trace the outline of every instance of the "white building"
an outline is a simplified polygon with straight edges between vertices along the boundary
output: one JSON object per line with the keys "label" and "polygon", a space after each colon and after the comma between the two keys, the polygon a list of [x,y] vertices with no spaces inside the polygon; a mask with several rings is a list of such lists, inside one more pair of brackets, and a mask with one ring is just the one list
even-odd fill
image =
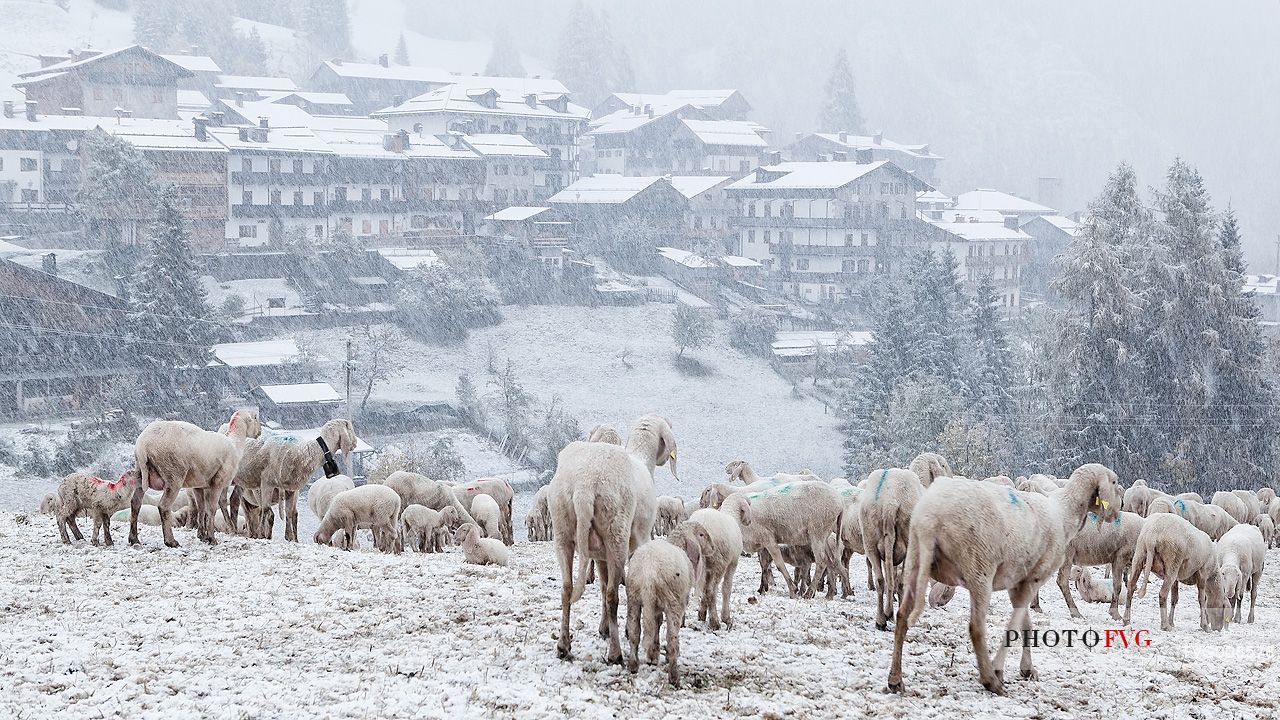
{"label": "white building", "polygon": [[929,245],[937,254],[949,250],[958,261],[958,275],[967,290],[972,292],[984,278],[990,278],[996,290],[1001,307],[1014,308],[1022,305],[1021,284],[1027,243],[1032,238],[1016,227],[1013,220],[999,217],[999,213],[986,211],[998,217],[954,211],[946,221],[930,221],[929,225],[935,230],[930,235]]}

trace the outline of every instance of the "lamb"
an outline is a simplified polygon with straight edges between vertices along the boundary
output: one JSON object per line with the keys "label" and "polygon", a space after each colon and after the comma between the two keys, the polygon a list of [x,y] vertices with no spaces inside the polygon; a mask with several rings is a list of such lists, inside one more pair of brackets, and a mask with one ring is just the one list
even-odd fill
{"label": "lamb", "polygon": [[1115,603],[1119,593],[1114,592],[1113,581],[1096,579],[1087,567],[1076,566],[1071,568],[1070,579],[1075,582],[1077,590],[1080,594],[1082,600],[1086,602],[1099,603]]}
{"label": "lamb", "polygon": [[347,475],[340,474],[332,477],[321,478],[312,483],[307,493],[308,507],[317,518],[322,520],[333,498],[338,494],[344,491],[354,489],[354,481]]}
{"label": "lamb", "polygon": [[130,504],[132,515],[129,538],[130,544],[139,544],[136,518],[147,488],[163,491],[159,504],[164,544],[170,547],[179,546],[173,536],[171,510],[180,489],[189,488],[195,491],[197,519],[197,538],[211,544],[215,543],[213,517],[223,492],[231,483],[236,473],[245,441],[259,434],[260,427],[256,414],[237,411],[232,417],[225,434],[206,431],[188,422],[158,420],[151,423],[141,432],[135,443],[135,460],[141,481],[135,485]]}
{"label": "lamb", "polygon": [[1276,498],[1277,496],[1273,488],[1269,487],[1261,487],[1256,494],[1261,506],[1261,512],[1266,512],[1272,500]]}
{"label": "lamb", "polygon": [[623,445],[622,439],[615,429],[606,425],[596,425],[591,430],[588,437],[588,442],[601,442],[621,446]]}
{"label": "lamb", "polygon": [[657,506],[654,530],[654,536],[665,536],[669,533],[680,523],[687,519],[684,502],[680,498],[671,496],[659,496],[657,500]]}
{"label": "lamb", "polygon": [[[838,494],[826,483],[817,480],[785,484],[762,493],[734,494],[722,504],[721,509],[737,521],[742,533],[743,547],[746,552],[759,554],[763,584],[772,564],[778,568],[787,584],[792,599],[800,595],[800,591],[788,573],[779,545],[799,545],[808,547],[816,559],[818,575],[823,576],[829,570],[827,554],[823,552],[829,534],[838,529],[838,522],[844,508]],[[836,572],[847,582],[847,572],[837,567]],[[834,596],[835,587],[833,582],[828,588],[828,598]],[[811,586],[805,593],[806,597],[814,597],[815,591]]]}
{"label": "lamb", "polygon": [[1220,491],[1214,493],[1211,504],[1222,508],[1238,523],[1247,523],[1258,513],[1250,514],[1248,505],[1241,497],[1232,492]]}
{"label": "lamb", "polygon": [[442,481],[431,480],[422,475],[408,471],[395,471],[384,479],[381,484],[392,489],[400,496],[403,506],[417,504],[440,511],[451,506],[463,523],[477,524],[467,507],[460,503],[449,485]]}
{"label": "lamb", "polygon": [[[154,527],[159,527],[162,525],[158,506],[151,504],[144,504],[139,508],[138,518],[138,522],[143,525]],[[111,517],[112,523],[127,523],[131,521],[131,516],[132,512],[130,508],[125,508],[114,513]]]}
{"label": "lamb", "polygon": [[1259,514],[1254,520],[1253,524],[1258,527],[1269,549],[1275,546],[1276,528],[1274,523],[1269,515],[1263,514]]}
{"label": "lamb", "polygon": [[894,592],[897,586],[896,567],[906,559],[909,527],[913,509],[924,491],[920,478],[912,470],[898,469],[884,469],[870,472],[866,480],[866,492],[860,497],[859,508],[864,550],[873,572],[877,596],[876,628],[887,631],[889,618],[893,617]]}
{"label": "lamb", "polygon": [[39,510],[41,514],[52,515],[57,514],[60,503],[56,489],[54,492],[48,493],[42,497]]}
{"label": "lamb", "polygon": [[1164,497],[1153,500],[1148,506],[1148,517],[1160,513],[1176,514],[1186,519],[1199,529],[1205,532],[1214,540],[1221,538],[1230,528],[1237,524],[1225,509],[1217,505],[1207,505],[1177,498]]}
{"label": "lamb", "polygon": [[488,477],[490,478],[480,478],[461,486],[454,487],[453,491],[458,498],[460,504],[466,507],[470,506],[471,502],[469,498],[479,495],[486,495],[493,498],[500,510],[499,522],[502,542],[509,546],[514,545],[513,513],[514,491],[509,482],[504,479]]}
{"label": "lamb", "polygon": [[100,529],[106,546],[113,546],[113,541],[110,531],[111,515],[130,506],[131,497],[140,481],[140,474],[135,470],[125,471],[116,481],[107,481],[96,476],[77,472],[65,476],[57,489],[55,514],[59,533],[64,544],[70,544],[68,529],[78,542],[84,539],[75,521],[76,516],[82,512],[91,516],[93,521],[92,545],[98,545]]}
{"label": "lamb", "polygon": [[444,527],[445,523],[439,511],[415,504],[403,509],[400,516],[403,542],[405,546],[411,549],[416,545],[417,549],[423,553],[443,551],[439,530]]}
{"label": "lamb", "polygon": [[928,488],[937,477],[951,477],[955,474],[946,459],[941,454],[930,452],[918,454],[907,467],[916,474],[924,488]]}
{"label": "lamb", "polygon": [[636,673],[639,662],[639,647],[643,639],[646,649],[646,662],[656,664],[659,652],[659,634],[662,624],[666,626],[667,678],[672,687],[680,687],[678,668],[679,648],[679,633],[695,578],[702,576],[703,550],[699,539],[707,536],[704,529],[701,533],[684,533],[678,545],[665,538],[647,543],[636,550],[626,567],[627,605],[627,634],[630,644],[630,654],[627,665],[630,672]]}
{"label": "lamb", "polygon": [[[727,628],[733,627],[732,615],[729,603],[738,562],[743,550],[742,530],[735,517],[740,517],[745,524],[751,524],[751,515],[749,506],[732,516],[723,510],[699,509],[693,512],[688,519],[677,525],[667,537],[678,546],[689,533],[697,534],[701,540],[702,558],[702,572],[693,578],[700,597],[698,619],[706,622],[710,630],[717,631],[722,624]],[[721,592],[720,613],[716,612],[716,588]],[[735,501],[746,503],[745,497]]]}
{"label": "lamb", "polygon": [[[1179,584],[1196,584],[1201,612],[1201,629],[1221,630],[1223,626],[1224,592],[1223,580],[1210,536],[1180,515],[1162,512],[1149,515],[1139,535],[1126,580],[1126,608],[1122,623],[1127,626],[1130,622],[1132,601],[1135,591],[1144,597],[1150,572],[1154,571],[1164,579],[1159,596],[1162,630],[1173,630]],[[1140,576],[1142,580],[1141,589],[1137,587]]]}
{"label": "lamb", "polygon": [[[1057,573],[1057,582],[1073,618],[1084,619],[1072,597],[1069,589],[1068,576],[1074,566],[1086,566],[1104,565],[1109,567],[1115,583],[1122,578],[1132,559],[1138,538],[1146,519],[1135,513],[1123,511],[1116,514],[1114,520],[1100,524],[1095,514],[1091,513],[1084,526],[1068,544],[1063,562]],[[1120,597],[1118,591],[1111,594],[1109,614],[1116,620],[1121,620],[1118,607]]]}
{"label": "lamb", "polygon": [[501,511],[497,503],[491,496],[483,494],[476,494],[471,501],[470,512],[486,538],[502,539],[501,518]]}
{"label": "lamb", "polygon": [[535,494],[533,504],[525,519],[529,542],[551,541],[552,537],[551,519],[548,502],[549,492],[549,486],[541,486]]}
{"label": "lamb", "polygon": [[1264,568],[1266,547],[1261,532],[1254,526],[1241,524],[1229,530],[1217,544],[1217,562],[1222,578],[1227,603],[1224,619],[1240,622],[1244,594],[1247,590],[1250,595],[1250,609],[1248,623],[1254,624],[1258,587]]}
{"label": "lamb", "polygon": [[268,456],[262,449],[273,433],[268,431],[255,438],[247,439],[243,445],[241,458],[234,476],[229,501],[231,519],[238,523],[239,513],[244,510],[248,537],[270,539],[273,531],[275,517],[271,507],[277,499],[274,491],[265,497],[261,491],[261,480]]}
{"label": "lamb", "polygon": [[[605,661],[616,664],[623,660],[617,624],[618,597],[626,563],[632,553],[650,539],[656,514],[655,467],[666,464],[677,481],[676,443],[669,421],[659,415],[643,415],[635,424],[624,448],[602,442],[572,442],[559,452],[556,471],[551,482],[549,502],[561,578],[561,623],[556,649],[560,659],[571,658],[572,637],[570,630],[571,607],[584,593],[588,565],[595,559],[600,582],[602,601],[601,635],[609,637]],[[579,552],[576,579],[573,560]]]}
{"label": "lamb", "polygon": [[[260,451],[266,455],[260,481],[263,492],[269,495],[273,490],[278,493],[278,513],[284,521],[285,540],[298,542],[297,519],[297,497],[311,475],[328,462],[326,450],[343,453],[344,462],[348,462],[356,446],[357,440],[351,421],[340,418],[325,422],[316,438],[305,439],[290,435],[277,434],[267,438]],[[326,476],[337,475],[337,468],[326,470]]]}
{"label": "lamb", "polygon": [[508,564],[508,549],[499,539],[481,537],[481,530],[473,523],[463,523],[455,532],[454,539],[455,543],[462,548],[465,562],[481,565],[494,564],[505,566]]}
{"label": "lamb", "polygon": [[386,486],[375,484],[367,484],[335,494],[313,539],[316,544],[331,544],[336,531],[343,530],[343,548],[350,551],[358,528],[369,528],[373,533],[375,548],[381,551],[399,554],[402,550],[399,521],[401,508],[401,499],[395,492]]}
{"label": "lamb", "polygon": [[[1020,492],[987,483],[944,478],[936,480],[912,510],[908,556],[904,568],[902,605],[897,617],[888,686],[891,692],[903,692],[902,652],[907,630],[923,612],[929,578],[947,585],[967,587],[970,595],[970,632],[982,685],[993,693],[1003,693],[1003,667],[1008,647],[1003,643],[993,659],[988,653],[986,641],[986,619],[992,590],[1008,590],[1014,611],[1007,629],[1030,630],[1029,605],[1039,586],[1060,567],[1067,547],[1094,508],[1101,522],[1113,521],[1122,499],[1116,474],[1101,464],[1086,464],[1074,471],[1064,489],[1050,496]],[[1028,645],[1024,645],[1020,667],[1022,677],[1036,677]]]}

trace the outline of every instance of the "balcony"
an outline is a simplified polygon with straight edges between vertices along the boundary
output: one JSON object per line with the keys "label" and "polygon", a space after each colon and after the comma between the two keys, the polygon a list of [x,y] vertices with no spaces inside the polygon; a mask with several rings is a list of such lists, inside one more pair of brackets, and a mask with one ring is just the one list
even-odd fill
{"label": "balcony", "polygon": [[739,216],[735,215],[729,218],[730,225],[735,228],[752,227],[799,229],[817,229],[864,230],[868,229],[883,230],[904,230],[920,226],[924,222],[913,218],[898,218],[855,216],[846,216],[822,218],[778,216],[767,217]]}
{"label": "balcony", "polygon": [[769,244],[770,252],[776,256],[788,253],[803,256],[823,256],[827,257],[840,256],[865,257],[870,258],[876,256],[878,247],[873,245],[835,246],[807,245],[792,242],[788,247],[785,243],[774,242]]}
{"label": "balcony", "polygon": [[354,213],[398,213],[407,211],[410,206],[408,201],[404,199],[387,199],[373,198],[369,200],[355,199],[340,200],[336,199],[328,202],[329,212]]}
{"label": "balcony", "polygon": [[330,206],[323,204],[319,205],[267,204],[242,204],[231,204],[231,217],[238,218],[289,217],[293,218],[324,217],[330,212]]}
{"label": "balcony", "polygon": [[325,185],[331,182],[330,176],[325,173],[292,173],[257,171],[231,171],[230,178],[232,183],[238,185],[255,185],[305,187]]}

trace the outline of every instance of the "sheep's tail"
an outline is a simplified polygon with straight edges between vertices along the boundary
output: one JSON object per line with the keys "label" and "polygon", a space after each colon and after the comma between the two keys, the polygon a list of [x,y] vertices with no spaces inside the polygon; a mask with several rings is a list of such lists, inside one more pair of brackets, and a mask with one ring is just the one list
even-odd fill
{"label": "sheep's tail", "polygon": [[585,591],[586,580],[591,560],[589,556],[589,542],[591,526],[594,515],[594,493],[574,493],[573,501],[576,518],[575,537],[575,551],[578,555],[578,566],[573,579],[573,592],[570,603],[575,603],[581,598]]}
{"label": "sheep's tail", "polygon": [[1138,598],[1145,598],[1146,594],[1149,577],[1151,571],[1155,553],[1153,548],[1144,548],[1144,564],[1142,572],[1142,581],[1138,591]]}
{"label": "sheep's tail", "polygon": [[925,608],[927,593],[935,551],[934,539],[922,531],[909,539],[907,558],[904,565],[903,580],[904,593],[899,611],[907,613],[908,625],[915,625]]}

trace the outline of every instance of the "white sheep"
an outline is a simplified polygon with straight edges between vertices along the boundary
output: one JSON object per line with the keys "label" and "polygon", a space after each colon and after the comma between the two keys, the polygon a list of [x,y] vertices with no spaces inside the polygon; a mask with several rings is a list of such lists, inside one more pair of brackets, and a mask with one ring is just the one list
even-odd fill
{"label": "white sheep", "polygon": [[1164,579],[1159,595],[1162,631],[1172,630],[1178,597],[1177,589],[1180,584],[1197,585],[1201,614],[1201,629],[1219,630],[1223,627],[1225,603],[1222,574],[1218,566],[1213,544],[1209,535],[1178,514],[1153,511],[1147,518],[1139,535],[1126,580],[1126,607],[1122,624],[1130,624],[1132,602],[1135,592],[1145,597],[1149,575],[1153,570]]}
{"label": "white sheep", "polygon": [[550,491],[548,486],[541,486],[535,494],[531,508],[525,518],[525,522],[529,541],[533,542],[548,541],[552,540],[552,527],[548,499]]}
{"label": "white sheep", "polygon": [[1087,567],[1074,566],[1070,571],[1070,579],[1075,582],[1076,587],[1083,601],[1095,603],[1114,603],[1118,597],[1118,593],[1114,592],[1113,580],[1097,579]]}
{"label": "white sheep", "polygon": [[667,676],[672,687],[680,687],[678,668],[679,633],[695,578],[701,576],[702,551],[699,535],[705,537],[705,531],[699,534],[689,533],[683,535],[679,544],[662,539],[647,543],[636,550],[626,567],[627,607],[627,634],[631,650],[627,665],[633,674],[638,669],[640,643],[644,641],[647,663],[656,664],[659,653],[659,633],[664,622],[666,626]]}
{"label": "white sheep", "polygon": [[872,471],[865,480],[865,489],[858,500],[864,551],[872,569],[877,596],[876,628],[885,630],[894,613],[894,596],[897,585],[896,568],[907,558],[908,532],[913,510],[924,491],[920,478],[912,470],[893,468]]}
{"label": "white sheep", "polygon": [[[197,538],[211,544],[215,543],[214,516],[223,493],[235,476],[245,441],[260,434],[260,427],[256,414],[238,411],[232,417],[225,434],[204,430],[188,422],[156,420],[141,431],[135,443],[135,459],[140,478],[130,502],[132,514],[137,515],[147,489],[163,490],[159,505],[164,543],[170,547],[179,546],[172,532],[171,510],[180,490],[190,487],[195,493],[197,516]],[[129,544],[139,544],[136,520],[130,520]]]}
{"label": "white sheep", "polygon": [[1248,505],[1240,496],[1233,492],[1223,491],[1216,491],[1212,498],[1211,505],[1220,507],[1224,510],[1238,523],[1247,523],[1258,513],[1250,514]]}
{"label": "white sheep", "polygon": [[1246,490],[1238,489],[1231,492],[1242,501],[1246,508],[1247,520],[1239,521],[1248,524],[1254,516],[1255,517],[1262,512],[1262,504],[1256,492],[1251,490]]}
{"label": "white sheep", "polygon": [[[718,630],[722,624],[727,628],[732,627],[732,615],[729,602],[738,563],[743,550],[742,530],[736,517],[748,526],[752,521],[748,508],[734,517],[720,509],[698,509],[691,514],[688,520],[682,522],[666,537],[674,543],[680,544],[685,534],[692,533],[698,534],[701,541],[702,557],[702,572],[694,579],[699,595],[698,619],[706,622],[712,631]],[[716,609],[717,589],[720,591],[720,613]]]}
{"label": "white sheep", "polygon": [[297,497],[309,478],[326,463],[325,448],[329,449],[330,457],[341,451],[345,462],[349,463],[357,442],[351,420],[340,418],[327,421],[321,428],[318,437],[301,437],[283,434],[275,434],[267,438],[260,451],[266,455],[261,478],[263,492],[269,494],[273,490],[278,493],[278,512],[284,523],[285,541],[298,542],[298,528]]}
{"label": "white sheep", "polygon": [[1226,602],[1225,620],[1241,621],[1243,599],[1246,591],[1250,593],[1250,611],[1247,623],[1254,623],[1258,587],[1264,568],[1266,547],[1261,533],[1257,527],[1241,524],[1229,530],[1217,544],[1217,562],[1222,579]]}
{"label": "white sheep", "polygon": [[588,442],[601,442],[618,446],[622,446],[623,442],[618,432],[612,427],[605,425],[597,425],[592,428],[588,435]]}
{"label": "white sheep", "polygon": [[308,507],[316,518],[322,520],[333,498],[338,494],[347,490],[354,489],[355,485],[353,479],[346,475],[341,474],[331,477],[319,478],[311,484],[307,492]]}
{"label": "white sheep", "polygon": [[843,489],[853,487],[853,485],[845,477],[838,477],[828,480],[828,484],[832,486],[838,492]]}
{"label": "white sheep", "polygon": [[[1068,544],[1063,563],[1057,574],[1057,583],[1073,618],[1084,618],[1074,601],[1069,590],[1069,574],[1074,566],[1090,566],[1103,565],[1110,568],[1114,582],[1119,582],[1132,560],[1138,537],[1146,519],[1136,513],[1121,511],[1110,522],[1099,523],[1095,514],[1091,513],[1084,526]],[[1113,619],[1120,620],[1119,606],[1120,592],[1112,592],[1109,612]]]}
{"label": "white sheep", "polygon": [[1273,524],[1280,530],[1280,496],[1271,501],[1267,513],[1272,520]]}
{"label": "white sheep", "polygon": [[506,566],[508,562],[508,549],[499,539],[482,537],[479,527],[471,523],[463,523],[455,532],[454,538],[455,544],[462,548],[465,562],[482,565],[491,564]]}
{"label": "white sheep", "polygon": [[1059,485],[1050,476],[1038,473],[1030,476],[1016,485],[1016,489],[1023,492],[1036,492],[1045,495],[1047,495],[1060,489]]}
{"label": "white sheep", "polygon": [[[144,503],[139,509],[138,516],[138,524],[153,527],[159,527],[162,525],[158,506]],[[131,522],[131,508],[125,508],[114,513],[111,517],[111,522],[116,523],[127,523]]]}
{"label": "white sheep", "polygon": [[819,477],[806,469],[798,473],[784,473],[780,472],[766,478],[757,475],[751,466],[745,460],[733,460],[726,465],[725,472],[729,476],[728,483],[732,484],[735,480],[740,481],[745,485],[751,487],[764,487],[802,481],[822,481]]}
{"label": "white sheep", "polygon": [[669,496],[659,496],[657,500],[655,523],[653,532],[655,537],[667,535],[677,525],[687,519],[685,512],[685,504],[683,500],[677,497]]}
{"label": "white sheep", "polygon": [[502,539],[501,516],[501,511],[497,503],[491,496],[484,494],[478,494],[471,497],[470,513],[486,538]]}
{"label": "white sheep", "polygon": [[1253,524],[1258,527],[1262,534],[1268,548],[1275,547],[1276,531],[1276,527],[1270,516],[1266,514],[1259,514],[1254,520]]}
{"label": "white sheep", "polygon": [[453,491],[460,504],[466,507],[470,506],[472,498],[477,495],[487,495],[495,501],[500,511],[500,528],[502,541],[509,546],[514,545],[513,513],[514,490],[506,479],[488,477],[490,478],[479,478],[468,483],[454,487]]}
{"label": "white sheep", "polygon": [[937,477],[954,477],[954,472],[945,457],[940,454],[931,452],[924,452],[916,456],[909,465],[908,469],[915,473],[924,488],[928,488]]}
{"label": "white sheep", "polygon": [[422,553],[443,551],[440,529],[447,527],[440,511],[414,504],[401,510],[401,525],[404,546],[412,550],[415,546]]}
{"label": "white sheep", "polygon": [[60,504],[56,490],[43,496],[41,500],[39,512],[47,515],[56,515]]}
{"label": "white sheep", "polygon": [[1135,513],[1144,517],[1149,515],[1148,505],[1154,500],[1161,497],[1171,497],[1167,494],[1148,486],[1146,480],[1139,478],[1128,488],[1124,491],[1123,510]]}
{"label": "white sheep", "polygon": [[408,471],[395,471],[380,482],[400,495],[402,506],[417,504],[440,511],[448,507],[452,507],[462,522],[476,524],[468,509],[469,504],[463,505],[447,483],[430,479],[420,474]]}
{"label": "white sheep", "polygon": [[[572,442],[559,452],[556,471],[551,482],[549,502],[561,578],[561,621],[556,653],[565,660],[571,657],[572,638],[570,628],[570,608],[584,593],[588,565],[595,559],[600,580],[602,603],[601,635],[609,637],[605,661],[617,664],[623,660],[617,624],[619,586],[625,575],[625,564],[633,552],[650,539],[656,513],[655,468],[666,463],[677,481],[676,443],[669,421],[657,415],[644,415],[634,426],[624,448],[602,442]],[[576,576],[574,568],[574,555],[580,553]]]}
{"label": "white sheep", "polygon": [[1184,492],[1173,496],[1175,499],[1192,500],[1198,503],[1204,504],[1204,499],[1199,493],[1191,492]]}
{"label": "white sheep", "polygon": [[376,484],[366,484],[337,494],[332,499],[313,539],[316,544],[331,544],[336,531],[343,530],[344,549],[350,550],[357,529],[366,528],[372,531],[376,549],[397,554],[401,552],[399,517],[401,509],[401,498],[388,487]]}
{"label": "white sheep", "polygon": [[[1218,540],[1237,523],[1225,509],[1217,505],[1206,505],[1192,500],[1165,496],[1154,499],[1148,505],[1148,516],[1164,513],[1178,515],[1186,519],[1199,529],[1207,533],[1212,540]],[[1235,500],[1234,496],[1228,496]]]}
{"label": "white sheep", "polygon": [[110,530],[110,522],[113,514],[130,506],[131,498],[140,481],[140,475],[135,469],[123,473],[116,481],[110,481],[85,473],[71,473],[63,478],[57,489],[55,515],[60,536],[63,544],[70,544],[69,531],[79,542],[84,539],[75,521],[77,514],[84,513],[89,515],[93,522],[92,545],[99,545],[99,531],[103,533],[104,541],[107,546],[114,545]]}
{"label": "white sheep", "polygon": [[1269,487],[1262,487],[1257,492],[1257,497],[1261,506],[1261,512],[1266,512],[1270,505],[1271,501],[1275,499],[1277,496],[1273,488]]}
{"label": "white sheep", "polygon": [[[902,651],[908,627],[917,621],[924,608],[929,580],[967,588],[970,595],[970,631],[981,682],[990,692],[1003,693],[1003,667],[1008,647],[1003,643],[993,658],[986,645],[986,624],[991,591],[1008,590],[1013,613],[1007,629],[1030,631],[1029,605],[1038,588],[1060,567],[1068,545],[1085,521],[1090,510],[1095,509],[1101,522],[1110,522],[1119,510],[1121,496],[1116,474],[1100,464],[1087,464],[1074,471],[1066,487],[1050,496],[1020,492],[988,483],[949,478],[938,478],[913,508],[908,555],[904,568],[902,604],[897,616],[888,686],[892,692],[903,692]],[[1023,677],[1035,677],[1029,646],[1024,644],[1019,671]]]}

